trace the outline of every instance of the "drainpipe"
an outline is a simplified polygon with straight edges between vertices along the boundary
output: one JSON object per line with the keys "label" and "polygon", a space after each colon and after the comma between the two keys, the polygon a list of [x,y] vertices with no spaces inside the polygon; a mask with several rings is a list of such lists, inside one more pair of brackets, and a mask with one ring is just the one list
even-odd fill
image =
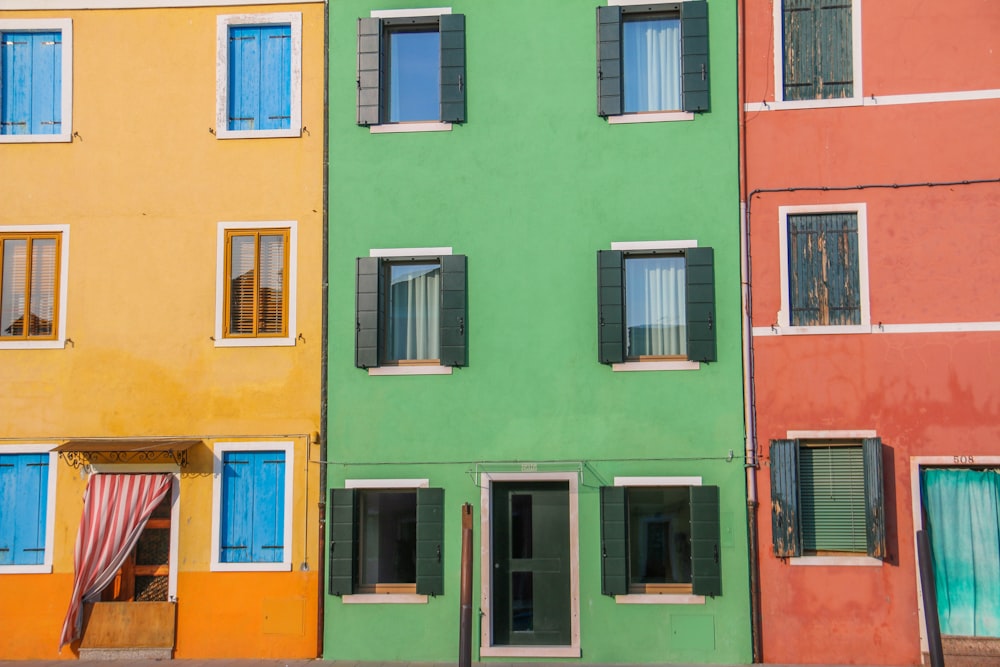
{"label": "drainpipe", "polygon": [[323,658],[325,621],[325,581],[326,573],[324,551],[326,547],[326,501],[328,481],[327,477],[328,445],[327,411],[328,403],[328,340],[329,302],[328,298],[329,232],[329,140],[329,107],[328,103],[329,79],[329,2],[324,2],[324,48],[323,101],[322,166],[323,174],[322,197],[322,270],[321,303],[321,370],[319,461],[318,543],[319,555],[317,559],[318,576],[317,605],[317,658]]}

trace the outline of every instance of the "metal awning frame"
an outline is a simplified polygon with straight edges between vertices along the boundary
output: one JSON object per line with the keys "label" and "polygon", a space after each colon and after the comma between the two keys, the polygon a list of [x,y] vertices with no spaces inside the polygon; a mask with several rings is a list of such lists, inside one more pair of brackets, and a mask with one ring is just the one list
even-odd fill
{"label": "metal awning frame", "polygon": [[65,463],[74,468],[79,468],[96,463],[134,464],[171,462],[184,469],[188,463],[188,451],[191,446],[203,442],[199,439],[157,438],[79,438],[66,441],[54,449]]}

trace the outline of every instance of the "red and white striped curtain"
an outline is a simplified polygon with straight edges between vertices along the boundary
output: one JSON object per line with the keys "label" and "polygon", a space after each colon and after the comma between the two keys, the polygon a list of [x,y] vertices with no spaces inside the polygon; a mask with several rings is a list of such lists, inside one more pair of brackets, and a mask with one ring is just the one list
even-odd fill
{"label": "red and white striped curtain", "polygon": [[161,501],[170,493],[172,474],[95,474],[90,477],[84,497],[84,508],[76,543],[74,562],[75,569],[74,586],[61,634],[59,649],[80,637],[82,630],[82,605],[84,601],[93,601],[113,579],[137,542],[150,515]]}

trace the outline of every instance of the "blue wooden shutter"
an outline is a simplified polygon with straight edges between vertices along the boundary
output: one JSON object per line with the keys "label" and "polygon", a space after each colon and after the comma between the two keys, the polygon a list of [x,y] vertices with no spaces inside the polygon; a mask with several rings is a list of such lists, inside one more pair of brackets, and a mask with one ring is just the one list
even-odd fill
{"label": "blue wooden shutter", "polygon": [[718,486],[691,486],[690,491],[692,571],[692,592],[696,595],[715,596],[722,594],[721,571],[721,535],[719,490]]}
{"label": "blue wooden shutter", "polygon": [[826,99],[850,97],[853,95],[853,52],[852,5],[851,0],[819,0],[816,12],[817,39],[816,54],[818,61],[818,97]]}
{"label": "blue wooden shutter", "polygon": [[685,250],[687,353],[689,360],[704,362],[712,362],[717,360],[717,325],[714,289],[714,250],[708,246],[700,248],[689,248]]}
{"label": "blue wooden shutter", "polygon": [[328,594],[338,596],[354,593],[355,571],[355,539],[357,530],[355,512],[356,494],[354,489],[331,489],[329,502],[330,510],[330,541],[328,547]]}
{"label": "blue wooden shutter", "polygon": [[598,341],[599,361],[604,364],[623,363],[625,358],[624,331],[624,254],[620,251],[611,250],[607,251],[598,251],[597,260],[598,288]]}
{"label": "blue wooden shutter", "polygon": [[817,96],[816,76],[817,72],[816,59],[816,17],[815,4],[817,0],[782,0],[783,34],[783,99],[788,100],[813,99]]}
{"label": "blue wooden shutter", "polygon": [[621,50],[621,8],[617,6],[597,7],[597,86],[598,90],[597,111],[598,115],[603,117],[622,114],[622,73]]}
{"label": "blue wooden shutter", "polygon": [[230,26],[229,31],[229,103],[227,129],[232,130],[251,130],[260,129],[259,107],[260,89],[260,51],[261,31],[259,27],[249,26]]}
{"label": "blue wooden shutter", "polygon": [[417,539],[416,556],[416,594],[435,596],[444,593],[443,561],[444,521],[444,490],[440,488],[418,488],[416,492]]}
{"label": "blue wooden shutter", "polygon": [[18,478],[17,455],[0,455],[0,565],[11,565],[15,563],[15,557],[16,549],[15,542],[18,514],[15,509],[17,500],[17,484]]}
{"label": "blue wooden shutter", "polygon": [[629,586],[627,567],[627,557],[628,543],[627,526],[626,487],[600,487],[601,545],[601,594],[611,596],[627,594]]}
{"label": "blue wooden shutter", "polygon": [[247,452],[223,452],[222,502],[220,524],[220,562],[251,562],[252,530],[253,464],[251,455]]}
{"label": "blue wooden shutter", "polygon": [[15,454],[0,456],[0,565],[35,565],[44,563],[48,486],[48,454]]}
{"label": "blue wooden shutter", "polygon": [[788,216],[789,282],[790,324],[794,326],[819,325],[856,325],[861,323],[860,278],[857,213],[852,212],[839,213],[797,214]]}
{"label": "blue wooden shutter", "polygon": [[253,452],[253,489],[252,562],[282,562],[284,553],[285,460],[285,452],[280,451]]}
{"label": "blue wooden shutter", "polygon": [[887,557],[886,542],[886,528],[883,481],[882,443],[880,438],[869,438],[863,440],[867,541],[867,555],[883,560]]}
{"label": "blue wooden shutter", "polygon": [[61,134],[62,62],[62,31],[45,32],[5,32],[0,35],[0,77],[0,96],[0,134]]}
{"label": "blue wooden shutter", "polygon": [[682,47],[682,80],[683,110],[691,112],[709,111],[709,61],[708,8],[706,0],[690,0],[680,3]]}
{"label": "blue wooden shutter", "polygon": [[291,61],[292,39],[290,25],[271,25],[260,28],[260,81],[259,88],[258,129],[289,129],[291,124]]}
{"label": "blue wooden shutter", "polygon": [[466,79],[465,56],[465,16],[461,14],[446,14],[440,16],[440,93],[441,121],[461,123],[466,121]]}
{"label": "blue wooden shutter", "polygon": [[802,554],[799,503],[799,440],[772,440],[770,444],[772,530],[774,554],[778,557],[796,557]]}
{"label": "blue wooden shutter", "polygon": [[378,125],[382,116],[381,81],[382,24],[379,18],[358,18],[357,37],[357,124],[363,126]]}
{"label": "blue wooden shutter", "polygon": [[359,368],[373,368],[379,366],[379,341],[381,282],[381,258],[365,257],[356,259],[356,330],[355,365]]}
{"label": "blue wooden shutter", "polygon": [[440,363],[445,366],[465,366],[467,361],[467,259],[464,255],[441,256],[440,347]]}
{"label": "blue wooden shutter", "polygon": [[0,61],[0,93],[2,93],[2,113],[0,113],[0,134],[29,134],[31,130],[31,91],[32,55],[33,33],[11,32],[0,33],[2,52],[2,61]]}

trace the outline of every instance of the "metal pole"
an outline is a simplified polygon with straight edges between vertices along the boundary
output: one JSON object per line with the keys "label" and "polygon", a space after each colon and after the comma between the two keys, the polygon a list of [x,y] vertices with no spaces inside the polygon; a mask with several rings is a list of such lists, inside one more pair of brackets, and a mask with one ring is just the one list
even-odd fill
{"label": "metal pole", "polygon": [[472,505],[466,502],[462,507],[462,546],[461,569],[460,618],[459,658],[458,663],[459,667],[471,667],[472,629],[471,621],[472,617],[472,560],[473,556],[472,533]]}
{"label": "metal pole", "polygon": [[920,530],[916,532],[919,569],[925,621],[931,667],[944,667],[944,663],[934,577],[932,565],[930,545],[926,531]]}

